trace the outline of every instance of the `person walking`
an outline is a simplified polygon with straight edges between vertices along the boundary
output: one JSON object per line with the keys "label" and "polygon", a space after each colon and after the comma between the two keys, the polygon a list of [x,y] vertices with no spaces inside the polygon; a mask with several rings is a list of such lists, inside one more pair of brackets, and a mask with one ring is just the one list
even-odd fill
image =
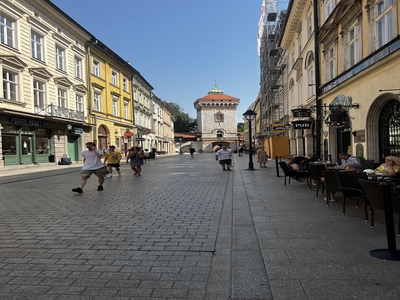
{"label": "person walking", "polygon": [[113,167],[115,168],[119,176],[121,175],[120,168],[120,160],[122,159],[122,155],[119,151],[115,150],[115,146],[111,145],[110,147],[109,145],[109,151],[105,153],[104,165],[107,165],[108,170],[109,174],[107,174],[107,177],[112,177],[112,171]]}
{"label": "person walking", "polygon": [[127,165],[129,161],[131,169],[134,171],[134,176],[141,176],[142,167],[141,167],[143,164],[144,153],[141,151],[140,151],[139,147],[134,146],[129,150],[128,155],[126,161]]}
{"label": "person walking", "polygon": [[191,156],[191,158],[194,158],[195,149],[192,147],[190,149],[189,147],[189,152]]}
{"label": "person walking", "polygon": [[85,146],[89,149],[82,151],[83,162],[83,166],[80,172],[81,178],[78,188],[73,188],[72,191],[78,193],[83,193],[83,188],[88,180],[93,173],[98,177],[98,186],[97,190],[102,192],[103,188],[104,178],[106,174],[106,171],[101,160],[104,156],[103,150],[97,150],[95,142],[87,142]]}
{"label": "person walking", "polygon": [[231,171],[230,167],[231,165],[231,158],[232,154],[231,150],[227,148],[228,147],[224,145],[216,152],[215,159],[219,161],[219,163],[222,167],[223,171]]}
{"label": "person walking", "polygon": [[268,156],[265,150],[265,147],[261,145],[257,151],[257,160],[260,165],[260,168],[265,168],[267,167],[266,164],[268,161]]}

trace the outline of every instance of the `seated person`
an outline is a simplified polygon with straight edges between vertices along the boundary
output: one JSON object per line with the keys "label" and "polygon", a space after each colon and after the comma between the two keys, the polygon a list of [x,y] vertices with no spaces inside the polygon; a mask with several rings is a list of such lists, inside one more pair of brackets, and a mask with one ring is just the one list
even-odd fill
{"label": "seated person", "polygon": [[377,168],[375,170],[376,173],[395,174],[399,172],[400,172],[400,159],[399,157],[391,156],[387,156],[385,159],[385,163],[382,164]]}
{"label": "seated person", "polygon": [[346,163],[345,170],[346,171],[362,171],[363,169],[360,163],[355,162],[351,162],[347,164]]}
{"label": "seated person", "polygon": [[290,161],[289,161],[288,165],[291,170],[300,171],[304,171],[306,168],[304,166],[305,161],[306,163],[306,158],[301,156],[297,156],[299,157],[295,157]]}
{"label": "seated person", "polygon": [[358,168],[362,170],[362,166],[360,162],[357,159],[357,158],[351,156],[347,153],[343,152],[339,154],[339,158],[341,159],[341,165],[344,169],[348,164],[358,164],[359,166]]}
{"label": "seated person", "polygon": [[[303,157],[299,156],[300,157],[294,157],[290,162],[289,160],[288,166],[290,169],[301,173],[305,172],[306,169],[304,165],[302,164],[307,160]],[[305,180],[305,177],[297,176],[295,177],[291,177],[294,178],[296,180],[300,182]]]}

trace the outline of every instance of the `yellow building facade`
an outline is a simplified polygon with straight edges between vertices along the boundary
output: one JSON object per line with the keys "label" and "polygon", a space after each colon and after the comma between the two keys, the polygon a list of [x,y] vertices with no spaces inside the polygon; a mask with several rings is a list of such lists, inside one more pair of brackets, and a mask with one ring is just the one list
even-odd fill
{"label": "yellow building facade", "polygon": [[107,149],[110,145],[114,145],[119,150],[123,152],[134,145],[135,134],[134,133],[134,126],[132,82],[132,78],[137,72],[130,64],[122,59],[105,45],[97,40],[92,40],[88,46],[87,63],[90,69],[88,69],[88,85],[89,95],[88,97],[89,119],[92,126],[92,140],[96,142],[99,149]]}

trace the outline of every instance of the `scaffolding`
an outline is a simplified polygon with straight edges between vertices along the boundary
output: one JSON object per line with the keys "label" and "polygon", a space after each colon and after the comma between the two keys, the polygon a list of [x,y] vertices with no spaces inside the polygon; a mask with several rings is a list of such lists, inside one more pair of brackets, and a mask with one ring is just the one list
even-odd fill
{"label": "scaffolding", "polygon": [[266,12],[266,21],[261,42],[260,53],[260,89],[261,93],[260,102],[261,102],[260,109],[260,131],[257,136],[262,139],[268,138],[274,136],[273,127],[274,123],[287,123],[288,119],[288,76],[287,64],[288,58],[284,50],[276,46],[282,35],[287,14],[286,10],[279,12],[279,18],[276,12]]}

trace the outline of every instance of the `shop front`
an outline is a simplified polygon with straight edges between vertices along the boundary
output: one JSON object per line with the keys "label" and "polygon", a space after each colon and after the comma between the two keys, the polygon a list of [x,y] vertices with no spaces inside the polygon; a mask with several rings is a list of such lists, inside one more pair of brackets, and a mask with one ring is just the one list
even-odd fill
{"label": "shop front", "polygon": [[[82,150],[82,141],[84,134],[84,128],[77,127],[63,120],[54,120],[42,119],[31,117],[18,117],[14,115],[0,115],[1,132],[0,153],[0,167],[35,164],[54,163],[62,157],[66,156],[70,157],[72,161],[80,160],[80,154]],[[86,130],[91,130],[87,125]]]}
{"label": "shop front", "polygon": [[52,151],[51,142],[52,133],[51,135],[50,123],[42,121],[31,120],[27,119],[10,117],[8,123],[2,122],[1,136],[2,138],[2,151],[3,165],[5,166],[27,164],[33,164],[49,162],[51,158]]}

